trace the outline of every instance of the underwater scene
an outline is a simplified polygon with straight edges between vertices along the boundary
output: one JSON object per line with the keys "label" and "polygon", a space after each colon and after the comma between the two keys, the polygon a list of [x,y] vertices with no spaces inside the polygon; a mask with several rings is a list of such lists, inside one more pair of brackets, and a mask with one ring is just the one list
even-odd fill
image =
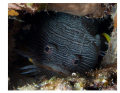
{"label": "underwater scene", "polygon": [[8,90],[80,90],[84,91],[88,90],[117,90],[117,3],[8,3]]}

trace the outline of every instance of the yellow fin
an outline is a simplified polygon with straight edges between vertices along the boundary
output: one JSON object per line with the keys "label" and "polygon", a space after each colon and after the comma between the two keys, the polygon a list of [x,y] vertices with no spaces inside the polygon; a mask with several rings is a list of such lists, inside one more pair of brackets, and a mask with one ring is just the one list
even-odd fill
{"label": "yellow fin", "polygon": [[30,58],[28,58],[29,61],[33,63],[33,60]]}
{"label": "yellow fin", "polygon": [[109,44],[110,40],[110,36],[108,34],[104,33],[101,34],[106,38],[106,39],[108,42]]}

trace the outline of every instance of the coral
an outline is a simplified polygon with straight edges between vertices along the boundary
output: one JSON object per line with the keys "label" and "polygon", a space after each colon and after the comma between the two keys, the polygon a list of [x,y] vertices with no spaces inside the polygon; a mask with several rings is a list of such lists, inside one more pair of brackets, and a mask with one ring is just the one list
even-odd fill
{"label": "coral", "polygon": [[37,82],[36,84],[35,82],[31,84],[27,84],[21,87],[17,86],[19,87],[16,89],[23,90],[84,90],[84,85],[85,87],[86,82],[85,78],[79,78],[76,74],[76,76],[64,78],[52,77],[51,79],[47,79],[40,83]]}
{"label": "coral", "polygon": [[116,90],[117,90],[117,84],[112,85],[114,86],[109,86],[106,88],[102,88],[102,90],[113,90],[111,91]]}
{"label": "coral", "polygon": [[114,27],[117,28],[117,13],[114,18]]}
{"label": "coral", "polygon": [[20,8],[17,4],[13,3],[8,3],[8,9],[10,9],[21,10],[21,6]]}
{"label": "coral", "polygon": [[8,10],[8,16],[18,16],[20,14],[14,10]]}
{"label": "coral", "polygon": [[112,7],[114,4],[110,4],[100,3],[73,3],[75,4],[71,3],[63,3],[65,4],[61,3],[57,4],[59,3],[53,3],[48,5],[48,10],[50,10],[55,11],[68,13],[80,16],[84,16],[88,17],[97,18],[103,17],[110,14],[111,11],[110,11]]}
{"label": "coral", "polygon": [[17,89],[20,90],[37,90],[37,89],[39,86],[38,85],[33,83],[34,84],[28,84],[21,87],[19,85]]}
{"label": "coral", "polygon": [[[118,65],[113,65],[111,68],[111,66],[107,68],[105,68],[91,72],[87,72],[86,74],[88,75],[86,76],[93,79],[88,83],[87,89],[93,88],[93,87],[100,90],[103,89],[104,89],[108,90],[110,86],[111,87],[115,85],[117,85],[117,70],[116,66]],[[113,89],[116,90],[116,88]]]}
{"label": "coral", "polygon": [[113,5],[114,7],[115,3],[9,3],[8,5],[8,9],[22,10],[26,10],[26,12],[28,12],[32,14],[35,14],[35,12],[38,12],[42,10],[51,11],[62,12],[69,13],[74,15],[83,16],[95,18],[98,18],[103,17],[110,14],[112,11],[111,12]]}
{"label": "coral", "polygon": [[[70,78],[72,77],[64,78],[56,78],[54,77],[49,80],[46,80],[41,83],[40,91],[41,90],[83,90],[84,85],[85,86],[84,82],[85,84],[85,79],[83,78]],[[73,83],[75,84],[72,84]]]}
{"label": "coral", "polygon": [[117,63],[117,32],[114,30],[112,33],[110,43],[109,41],[109,46],[106,54],[104,58],[103,57],[103,62],[102,63],[104,66],[108,64],[110,65],[111,64]]}
{"label": "coral", "polygon": [[111,65],[111,66],[115,64],[117,64],[117,11],[116,13],[117,10],[115,5],[114,10],[112,14],[111,13],[112,17],[114,24],[113,23],[114,28],[111,34],[111,39],[108,45],[108,49],[106,54],[104,58],[103,57],[102,65],[107,66],[107,65]]}
{"label": "coral", "polygon": [[72,73],[72,75],[68,77],[61,78],[55,77],[53,77],[49,79],[46,79],[44,76],[44,81],[42,77],[41,80],[37,80],[37,82],[33,82],[32,84],[27,84],[21,87],[19,86],[16,88],[19,90],[92,90],[90,89],[95,90],[117,90],[117,71],[116,66],[112,66],[114,67],[110,67],[99,70],[94,71],[90,72],[86,72],[86,76],[80,75],[76,73]]}
{"label": "coral", "polygon": [[61,3],[50,3],[48,9],[48,10],[60,12],[64,12],[76,15],[84,16],[88,14],[90,14],[96,11],[97,8],[99,4],[95,3],[86,3],[88,4],[82,3],[63,3],[65,4]]}
{"label": "coral", "polygon": [[32,14],[33,14],[38,11],[40,11],[46,9],[47,6],[47,2],[46,4],[42,3],[9,3],[8,5],[8,9],[22,10],[26,10],[26,12],[28,12]]}
{"label": "coral", "polygon": [[[117,4],[113,3],[102,3],[97,6],[95,11],[90,14],[89,13],[86,17],[99,18],[106,17],[104,16],[109,15],[113,12],[112,8]],[[97,2],[97,4],[98,4],[98,3]]]}

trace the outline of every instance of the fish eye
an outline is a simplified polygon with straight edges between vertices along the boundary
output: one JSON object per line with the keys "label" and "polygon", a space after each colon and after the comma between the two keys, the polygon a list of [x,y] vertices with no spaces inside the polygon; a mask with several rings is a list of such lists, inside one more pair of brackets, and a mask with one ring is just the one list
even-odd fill
{"label": "fish eye", "polygon": [[47,53],[49,51],[49,47],[46,47],[45,50]]}
{"label": "fish eye", "polygon": [[75,60],[74,64],[78,64],[79,62],[79,60]]}
{"label": "fish eye", "polygon": [[80,61],[79,59],[75,59],[73,62],[73,65],[76,66],[77,66]]}
{"label": "fish eye", "polygon": [[73,64],[71,65],[78,66],[78,64],[81,64],[82,58],[82,56],[77,54],[71,54],[73,55],[69,55],[69,57],[68,57],[70,62]]}
{"label": "fish eye", "polygon": [[50,54],[52,50],[51,46],[47,45],[44,49],[44,51],[46,54]]}
{"label": "fish eye", "polygon": [[48,44],[44,47],[44,51],[46,54],[50,54],[57,49],[57,45],[53,44],[54,43],[50,43]]}

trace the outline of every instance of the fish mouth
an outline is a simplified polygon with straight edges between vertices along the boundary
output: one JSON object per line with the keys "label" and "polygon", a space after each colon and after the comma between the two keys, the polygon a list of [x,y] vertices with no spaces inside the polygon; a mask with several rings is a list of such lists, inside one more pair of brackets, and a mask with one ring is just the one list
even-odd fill
{"label": "fish mouth", "polygon": [[47,70],[55,72],[64,76],[68,76],[71,75],[71,72],[68,70],[64,68],[59,65],[52,64],[46,63],[48,64],[41,64],[43,65],[35,63],[34,64],[36,65],[43,68],[47,69]]}

